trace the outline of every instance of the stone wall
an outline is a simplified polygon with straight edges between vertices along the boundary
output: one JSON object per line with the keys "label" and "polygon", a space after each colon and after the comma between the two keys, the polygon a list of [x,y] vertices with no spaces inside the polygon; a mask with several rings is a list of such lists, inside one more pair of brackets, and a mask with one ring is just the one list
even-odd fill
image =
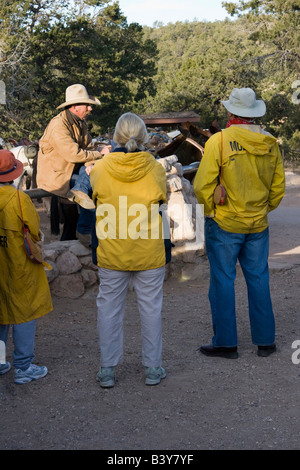
{"label": "stone wall", "polygon": [[51,243],[43,247],[43,251],[46,262],[53,268],[46,271],[47,276],[52,294],[57,297],[76,298],[83,296],[85,294],[96,293],[98,290],[98,268],[92,263],[91,249],[85,247],[77,240],[70,241],[60,241]]}
{"label": "stone wall", "polygon": [[[191,183],[183,175],[182,165],[178,161],[175,154],[158,160],[165,167],[167,178],[167,205],[164,212],[164,218],[170,230],[171,241],[174,245],[172,252],[172,260],[167,266],[166,279],[171,276],[183,281],[188,280],[201,279],[207,276],[207,266],[204,248],[204,234],[203,217],[201,206],[197,203]],[[97,293],[99,284],[97,267],[92,263],[91,250],[85,247],[77,240],[72,241],[56,242],[43,246],[44,257],[53,270],[46,271],[52,294],[57,297],[76,298]]]}

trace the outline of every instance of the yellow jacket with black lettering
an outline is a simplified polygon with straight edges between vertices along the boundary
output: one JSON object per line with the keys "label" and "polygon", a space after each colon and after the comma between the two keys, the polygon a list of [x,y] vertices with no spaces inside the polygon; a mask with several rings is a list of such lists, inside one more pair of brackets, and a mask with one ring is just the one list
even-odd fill
{"label": "yellow jacket with black lettering", "polygon": [[166,258],[161,216],[158,211],[159,205],[166,202],[166,173],[161,164],[148,152],[141,151],[132,153],[114,152],[106,155],[100,160],[96,162],[90,174],[93,191],[93,198],[97,205],[96,216],[96,231],[98,239],[97,258],[97,266],[109,269],[125,271],[135,271],[159,268],[166,264]]}
{"label": "yellow jacket with black lettering", "polygon": [[[0,277],[0,324],[15,324],[24,323],[38,318],[50,312],[53,308],[47,277],[42,264],[35,264],[28,258],[25,251],[21,215],[17,193],[17,189],[11,185],[0,185],[0,264],[1,268]],[[28,226],[33,240],[39,241],[39,216],[29,196],[20,190],[20,197],[24,223]]]}
{"label": "yellow jacket with black lettering", "polygon": [[285,186],[285,173],[281,154],[275,138],[257,125],[233,125],[223,131],[222,174],[222,183],[225,188],[227,197],[224,205],[214,205],[213,196],[215,188],[218,183],[221,164],[221,133],[214,134],[206,143],[203,157],[197,172],[194,183],[194,190],[199,203],[204,205],[204,215],[213,218],[223,230],[238,233],[251,233],[260,232],[266,229],[268,225],[268,213],[276,208],[284,196]]}

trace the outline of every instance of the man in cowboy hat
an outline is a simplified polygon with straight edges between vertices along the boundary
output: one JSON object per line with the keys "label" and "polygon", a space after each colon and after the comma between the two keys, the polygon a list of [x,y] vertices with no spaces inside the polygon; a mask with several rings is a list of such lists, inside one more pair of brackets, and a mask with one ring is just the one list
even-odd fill
{"label": "man in cowboy hat", "polygon": [[[209,356],[220,356],[228,358],[238,357],[235,305],[235,292],[234,287],[237,259],[240,264],[247,284],[251,333],[253,344],[258,346],[257,352],[259,356],[267,356],[276,350],[275,339],[275,323],[269,287],[268,252],[269,243],[268,213],[276,208],[284,196],[285,184],[285,174],[281,155],[276,139],[255,123],[255,118],[263,116],[267,110],[264,101],[256,99],[255,92],[249,88],[234,88],[228,101],[221,101],[228,112],[229,121],[225,130],[214,135],[207,141],[203,157],[195,178],[194,187],[198,202],[204,205],[206,250],[210,264],[210,279],[209,298],[212,312],[213,334],[212,343],[199,347],[202,353]],[[219,204],[214,198],[215,189],[221,177],[226,196]]]}
{"label": "man in cowboy hat", "polygon": [[[99,159],[106,153],[110,151],[109,146],[102,148],[101,151],[95,150],[90,147],[92,138],[88,131],[86,119],[91,112],[93,105],[100,105],[100,101],[95,97],[89,96],[85,87],[81,84],[75,84],[70,86],[66,89],[65,102],[58,106],[57,109],[64,109],[50,121],[39,143],[39,148],[37,168],[37,186],[62,198],[63,205],[62,205],[65,216],[69,214],[69,223],[64,226],[72,224],[68,234],[65,229],[61,239],[64,240],[76,238],[76,225],[78,217],[78,213],[77,206],[71,205],[67,198],[67,194],[70,189],[71,178],[79,172],[79,168],[86,163]],[[87,229],[82,232],[89,236],[88,228],[93,216],[83,209],[80,212],[80,226]]]}

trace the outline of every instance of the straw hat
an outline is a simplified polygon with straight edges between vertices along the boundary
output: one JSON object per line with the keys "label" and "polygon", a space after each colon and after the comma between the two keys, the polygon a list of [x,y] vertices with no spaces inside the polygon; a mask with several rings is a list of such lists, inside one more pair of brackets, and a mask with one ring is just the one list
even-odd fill
{"label": "straw hat", "polygon": [[266,112],[266,106],[264,101],[260,100],[256,100],[256,95],[254,91],[250,88],[245,88],[237,89],[239,88],[234,88],[231,93],[228,101],[221,101],[222,103],[229,112],[235,115],[242,117],[259,117],[263,116]]}
{"label": "straw hat", "polygon": [[93,96],[89,96],[85,87],[81,84],[75,84],[70,86],[66,89],[65,98],[66,101],[57,107],[56,109],[58,109],[72,105],[77,104],[87,104],[100,105],[100,101],[95,97]]}
{"label": "straw hat", "polygon": [[23,172],[23,163],[15,158],[14,154],[8,150],[4,149],[0,151],[0,182],[8,182],[12,181],[20,176]]}

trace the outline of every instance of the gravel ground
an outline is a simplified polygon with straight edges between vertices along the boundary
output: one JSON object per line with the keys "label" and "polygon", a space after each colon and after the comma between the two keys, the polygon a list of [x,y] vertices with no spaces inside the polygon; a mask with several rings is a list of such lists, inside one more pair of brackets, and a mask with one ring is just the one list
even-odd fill
{"label": "gravel ground", "polygon": [[[299,230],[300,210],[300,186],[290,185],[279,209],[270,216],[271,243],[270,255],[271,288],[276,319],[278,352],[267,358],[257,357],[256,349],[251,343],[245,282],[238,268],[236,295],[239,340],[239,358],[234,360],[207,357],[199,354],[198,347],[211,341],[211,320],[208,299],[208,264],[204,263],[203,280],[181,282],[171,278],[165,282],[163,316],[164,348],[163,355],[167,376],[158,387],[144,386],[144,370],[141,364],[140,324],[134,292],[129,292],[125,321],[125,347],[124,364],[117,368],[117,382],[113,389],[102,389],[95,379],[99,364],[99,353],[96,326],[95,298],[65,299],[54,298],[54,311],[38,321],[36,341],[36,364],[46,364],[50,372],[44,379],[24,385],[14,385],[12,371],[0,378],[0,403],[1,409],[0,450],[107,450],[113,456],[127,450],[136,455],[143,450],[191,454],[200,450],[299,450],[299,355],[292,345],[298,339],[300,348],[299,308],[300,264]],[[11,361],[12,341],[8,343],[7,359]]]}

